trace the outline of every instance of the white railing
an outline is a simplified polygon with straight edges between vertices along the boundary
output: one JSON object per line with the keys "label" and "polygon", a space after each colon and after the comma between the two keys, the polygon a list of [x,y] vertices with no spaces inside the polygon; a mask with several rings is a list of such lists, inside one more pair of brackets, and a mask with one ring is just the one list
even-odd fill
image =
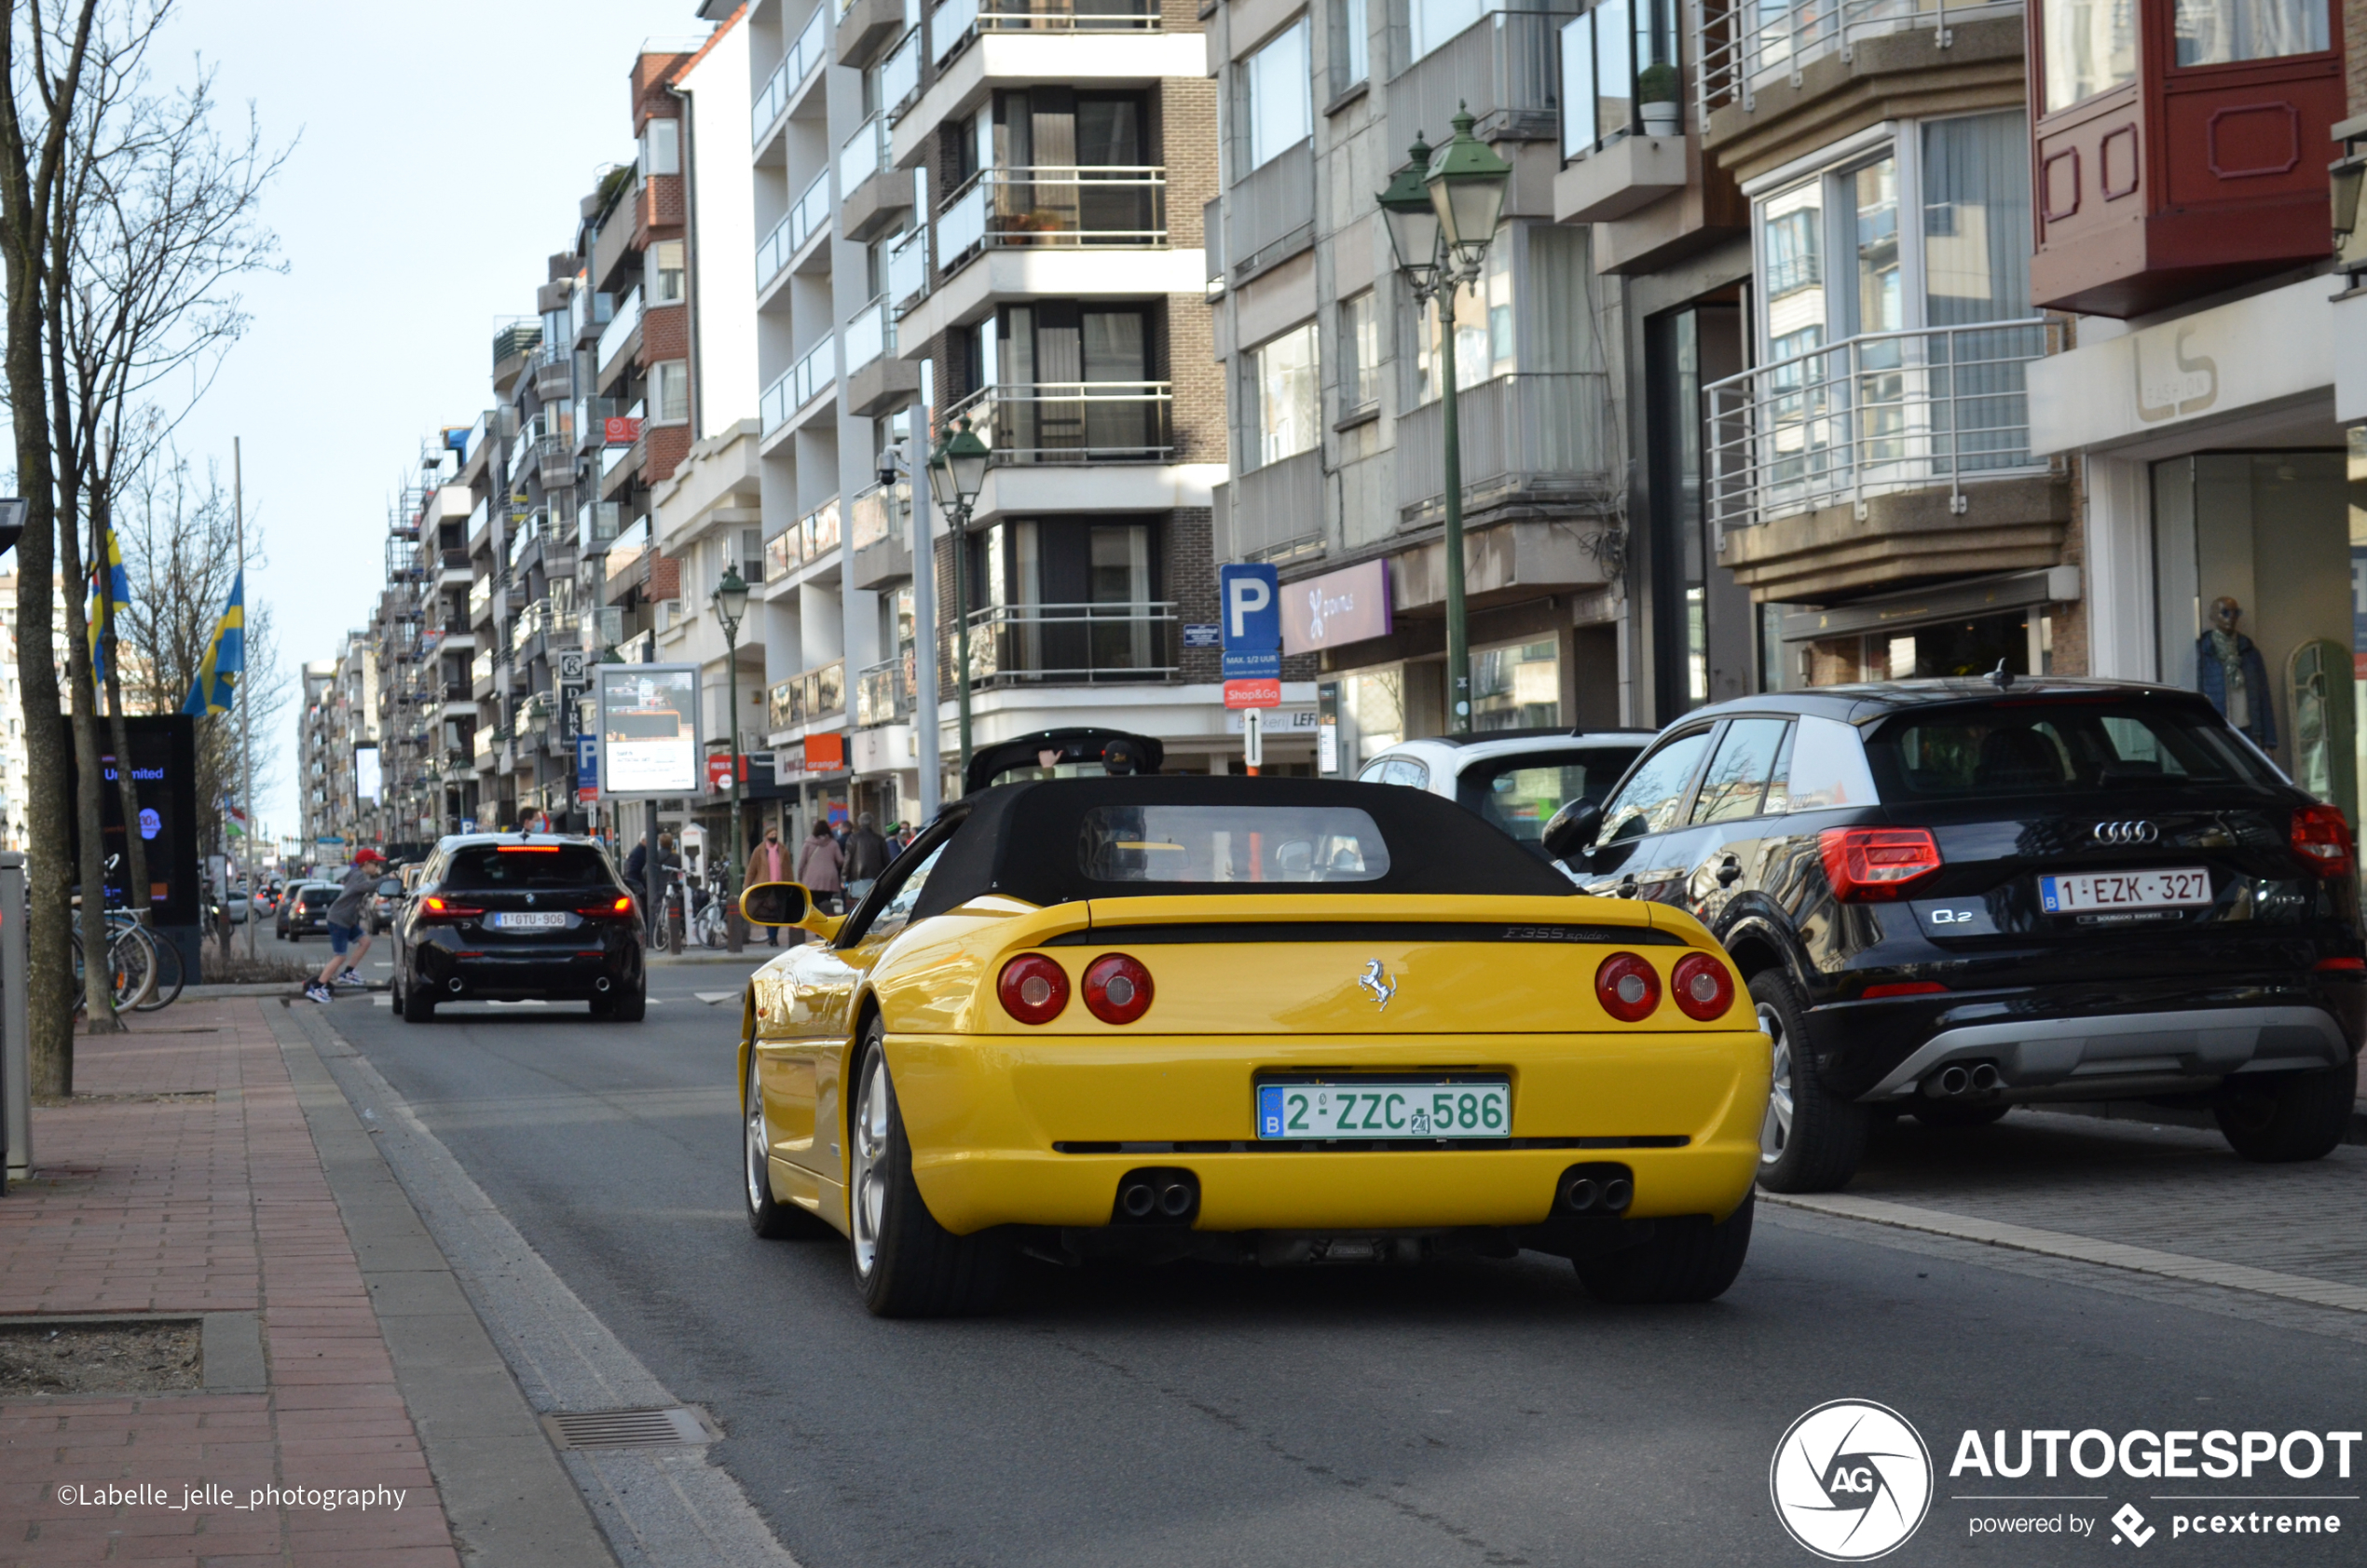
{"label": "white railing", "polygon": [[834,382],[832,339],[826,335],[812,350],[768,387],[760,397],[761,431],[768,435],[829,387]]}
{"label": "white railing", "polygon": [[636,284],[619,304],[609,322],[599,336],[595,361],[599,367],[607,366],[639,325],[642,305],[640,290]]}
{"label": "white railing", "polygon": [[1951,493],[1951,511],[1964,511],[1963,483],[2049,471],[2050,459],[2031,453],[2024,369],[2049,352],[2059,328],[2041,319],[1863,335],[1765,365],[1707,387],[1706,503],[1713,523],[1729,529],[1846,503],[1862,510],[1868,496],[1945,487]]}
{"label": "white railing", "polygon": [[752,105],[752,141],[760,141],[766,131],[784,112],[793,90],[825,61],[829,35],[828,7],[818,7]]}
{"label": "white railing", "polygon": [[930,12],[930,34],[933,43],[933,60],[940,64],[963,43],[970,36],[978,22],[979,11],[979,0],[942,0]]}
{"label": "white railing", "polygon": [[1758,88],[1775,78],[1798,85],[1806,61],[1836,52],[1848,61],[1859,37],[1929,28],[1945,46],[1951,23],[2023,13],[2022,0],[1704,0],[1695,7],[1695,73],[1698,123],[1705,127],[1710,110],[1733,101],[1751,110]]}
{"label": "white railing", "polygon": [[986,234],[987,189],[984,180],[975,177],[952,197],[935,222],[937,253],[941,268],[950,268],[952,262],[982,244]]}
{"label": "white railing", "polygon": [[776,225],[759,244],[757,262],[758,287],[763,288],[787,265],[814,234],[828,225],[831,210],[828,169],[816,175]]}
{"label": "white railing", "polygon": [[927,239],[929,228],[924,225],[915,226],[897,239],[889,253],[887,295],[893,306],[906,307],[927,293],[929,284]]}
{"label": "white railing", "polygon": [[946,426],[966,416],[977,433],[991,445],[995,462],[1031,465],[1160,460],[1173,454],[1170,429],[1172,389],[1170,382],[1008,383],[983,387],[951,405],[941,417]]}
{"label": "white railing", "polygon": [[883,295],[867,305],[848,321],[844,329],[845,368],[848,375],[896,349],[895,325],[887,299]]}
{"label": "white railing", "polygon": [[885,111],[885,117],[892,123],[899,117],[904,108],[918,93],[921,75],[921,32],[917,27],[910,30],[885,60],[881,68],[880,98]]}
{"label": "white railing", "polygon": [[973,686],[1004,686],[1040,683],[1082,684],[1172,679],[1177,674],[1173,630],[1180,619],[1174,602],[1040,604],[988,607],[969,613],[970,679]]}
{"label": "white railing", "polygon": [[[978,204],[974,220],[965,211],[964,235],[968,243],[984,243],[999,249],[1079,246],[1156,247],[1167,244],[1165,169],[1157,166],[1035,166],[982,170],[956,194],[947,214],[966,202]],[[940,253],[951,258],[960,253],[949,248]],[[967,225],[975,223],[978,232],[972,237]]]}
{"label": "white railing", "polygon": [[842,145],[839,158],[840,191],[850,194],[879,171],[887,162],[888,134],[884,116],[874,115]]}

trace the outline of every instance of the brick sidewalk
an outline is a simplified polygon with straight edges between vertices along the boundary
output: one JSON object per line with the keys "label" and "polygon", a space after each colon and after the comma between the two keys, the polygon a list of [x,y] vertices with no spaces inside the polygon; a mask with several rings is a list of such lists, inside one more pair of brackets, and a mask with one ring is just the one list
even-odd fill
{"label": "brick sidewalk", "polygon": [[[35,1110],[34,1178],[0,1199],[0,1324],[23,1315],[259,1313],[267,1387],[262,1394],[192,1392],[126,1398],[65,1397],[0,1400],[0,1568],[100,1561],[377,1568],[458,1568],[458,1558],[337,1208],[276,1042],[255,1001],[184,1002],[123,1037],[76,1040],[77,1104]],[[62,1505],[60,1487],[154,1486],[178,1503],[185,1487],[224,1486],[242,1505],[250,1488],[400,1489],[401,1509]],[[97,1096],[191,1096],[172,1100]]]}

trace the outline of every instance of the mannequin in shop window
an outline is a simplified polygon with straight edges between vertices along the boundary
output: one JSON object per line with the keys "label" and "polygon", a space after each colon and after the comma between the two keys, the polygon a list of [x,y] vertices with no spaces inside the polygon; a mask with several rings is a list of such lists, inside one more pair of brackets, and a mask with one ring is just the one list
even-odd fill
{"label": "mannequin in shop window", "polygon": [[2196,653],[2199,689],[2231,723],[2266,751],[2278,744],[2270,688],[2263,657],[2251,638],[2237,630],[2242,607],[2232,596],[2220,596],[2210,606],[2210,626],[2197,641]]}

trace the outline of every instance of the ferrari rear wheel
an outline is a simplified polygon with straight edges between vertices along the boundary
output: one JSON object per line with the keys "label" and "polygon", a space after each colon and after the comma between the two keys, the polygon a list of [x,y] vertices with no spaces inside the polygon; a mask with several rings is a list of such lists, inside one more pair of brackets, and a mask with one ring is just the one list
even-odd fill
{"label": "ferrari rear wheel", "polygon": [[1616,1252],[1574,1261],[1582,1288],[1597,1301],[1616,1304],[1667,1304],[1708,1302],[1724,1293],[1737,1277],[1747,1254],[1755,1208],[1754,1192],[1724,1221],[1713,1224],[1700,1219],[1658,1221],[1659,1231],[1649,1242]]}
{"label": "ferrari rear wheel", "polygon": [[774,1196],[771,1185],[768,1156],[770,1139],[759,1091],[757,1057],[751,1050],[745,1095],[744,1140],[744,1175],[748,1220],[753,1233],[761,1239],[814,1239],[835,1234],[826,1222],[793,1202],[784,1203]]}
{"label": "ferrari rear wheel", "polygon": [[1866,1108],[1840,1098],[1822,1085],[1811,1058],[1801,1006],[1787,975],[1772,968],[1753,976],[1748,984],[1760,1027],[1772,1042],[1772,1070],[1770,1102],[1763,1122],[1758,1185],[1776,1193],[1805,1193],[1836,1190],[1847,1182],[1863,1156],[1870,1121]]}
{"label": "ferrari rear wheel", "polygon": [[882,1027],[875,1016],[863,1035],[852,1139],[850,1203],[855,1271],[867,1306],[874,1315],[887,1317],[966,1316],[990,1312],[998,1304],[1008,1275],[1013,1251],[1006,1237],[992,1230],[959,1237],[942,1228],[928,1211],[911,1174],[911,1152],[884,1058]]}

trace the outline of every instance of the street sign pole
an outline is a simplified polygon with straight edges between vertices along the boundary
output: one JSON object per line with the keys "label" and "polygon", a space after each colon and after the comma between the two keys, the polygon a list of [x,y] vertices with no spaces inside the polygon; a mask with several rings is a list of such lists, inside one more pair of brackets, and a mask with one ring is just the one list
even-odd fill
{"label": "street sign pole", "polygon": [[1270,564],[1225,565],[1219,567],[1224,702],[1226,708],[1244,711],[1244,765],[1249,775],[1256,777],[1262,765],[1262,709],[1277,706],[1280,700],[1281,630],[1278,574]]}
{"label": "street sign pole", "polygon": [[1263,760],[1263,709],[1250,708],[1243,711],[1244,752],[1246,770],[1249,776],[1258,776]]}

